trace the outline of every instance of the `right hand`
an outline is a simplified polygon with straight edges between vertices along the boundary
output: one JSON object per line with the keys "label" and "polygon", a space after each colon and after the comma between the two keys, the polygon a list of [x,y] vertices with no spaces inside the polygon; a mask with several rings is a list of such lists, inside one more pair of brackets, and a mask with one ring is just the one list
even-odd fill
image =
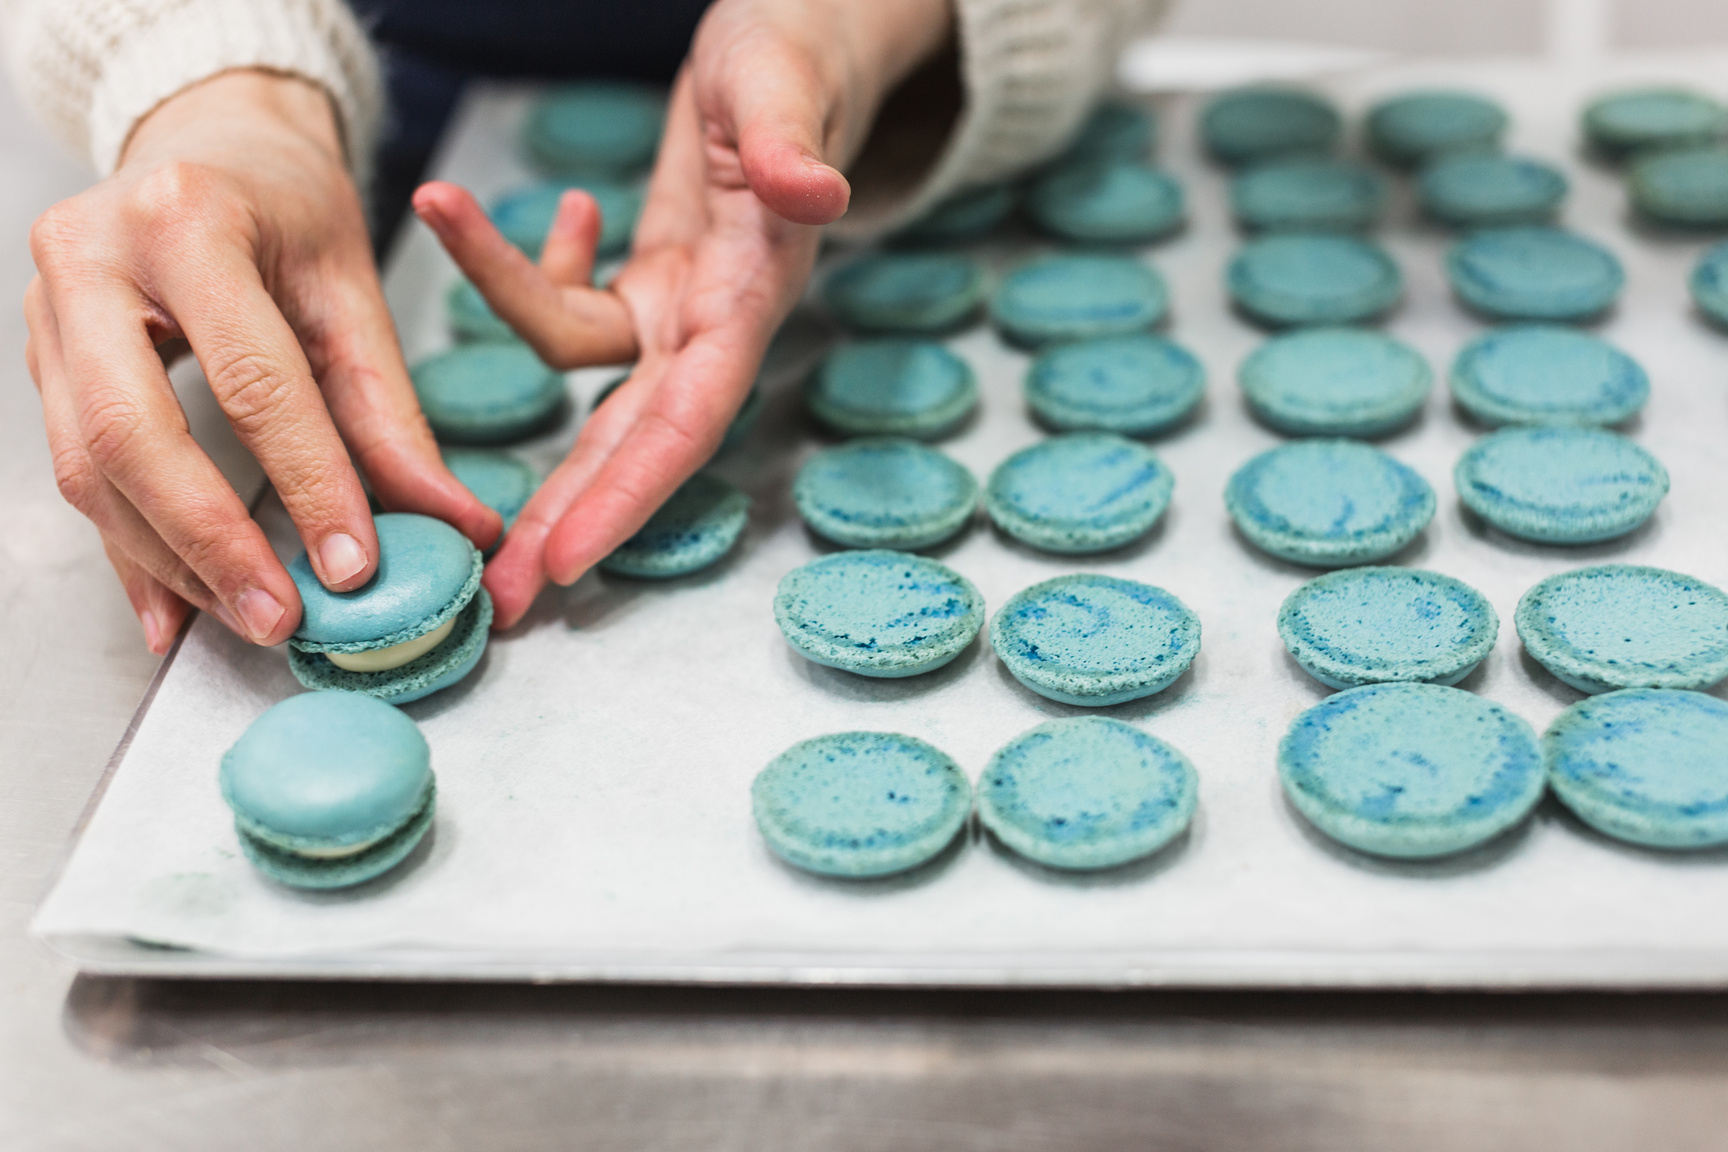
{"label": "right hand", "polygon": [[166,652],[191,607],[205,609],[254,644],[282,643],[298,626],[302,607],[294,584],[242,501],[192,438],[165,367],[188,344],[236,432],[277,490],[324,585],[339,592],[362,586],[376,570],[379,543],[351,451],[384,507],[443,518],[484,548],[497,539],[502,522],[447,471],[416,401],[375,271],[359,197],[344,165],[337,119],[323,91],[303,81],[252,70],[220,74],[169,99],[136,127],[115,174],[42,214],[29,236],[38,274],[25,295],[29,369],[41,395],[57,481],[67,499],[96,524],[154,653]]}

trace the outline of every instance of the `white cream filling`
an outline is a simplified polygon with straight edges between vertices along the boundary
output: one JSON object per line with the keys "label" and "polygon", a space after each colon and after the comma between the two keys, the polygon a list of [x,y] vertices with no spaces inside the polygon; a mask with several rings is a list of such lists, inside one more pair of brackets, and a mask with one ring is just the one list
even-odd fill
{"label": "white cream filling", "polygon": [[384,671],[401,667],[429,651],[450,635],[456,623],[456,615],[430,632],[409,641],[379,649],[350,653],[326,652],[325,657],[337,667],[354,672],[367,673]]}
{"label": "white cream filling", "polygon": [[379,837],[353,845],[322,849],[302,848],[292,850],[296,856],[315,859],[336,859],[356,855],[379,843],[385,837]]}

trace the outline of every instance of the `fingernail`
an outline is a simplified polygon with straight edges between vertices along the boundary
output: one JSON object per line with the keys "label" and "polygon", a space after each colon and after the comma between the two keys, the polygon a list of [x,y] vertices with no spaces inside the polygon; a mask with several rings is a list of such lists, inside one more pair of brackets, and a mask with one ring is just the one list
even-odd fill
{"label": "fingernail", "polygon": [[248,589],[236,599],[235,608],[245,625],[244,631],[256,642],[261,642],[271,633],[286,611],[283,605],[267,592],[260,589]]}
{"label": "fingernail", "polygon": [[141,614],[140,619],[149,650],[157,654],[161,654],[161,623],[154,612],[147,610]]}
{"label": "fingernail", "polygon": [[366,556],[358,541],[344,533],[333,533],[325,539],[319,547],[318,553],[325,584],[332,585],[343,583],[361,571],[366,566]]}

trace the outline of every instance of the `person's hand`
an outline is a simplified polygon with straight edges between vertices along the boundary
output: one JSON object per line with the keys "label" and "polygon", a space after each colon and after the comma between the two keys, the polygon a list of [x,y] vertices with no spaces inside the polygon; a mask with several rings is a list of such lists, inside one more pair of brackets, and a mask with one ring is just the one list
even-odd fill
{"label": "person's hand", "polygon": [[247,71],[223,74],[171,98],[136,127],[116,173],[43,214],[30,234],[38,274],[25,295],[29,368],[41,395],[56,478],[65,497],[96,524],[154,652],[165,652],[192,606],[212,612],[242,637],[262,645],[282,642],[298,625],[301,605],[294,584],[237,494],[191,437],[164,366],[189,346],[241,440],[257,457],[296,525],[320,579],[335,591],[359,587],[375,572],[379,545],[351,450],[385,508],[423,512],[450,521],[482,547],[496,539],[501,522],[445,469],[414,397],[377,279],[358,195],[345,169],[335,115],[324,92],[300,80]]}
{"label": "person's hand", "polygon": [[720,0],[706,14],[671,97],[662,144],[629,260],[604,291],[590,283],[600,222],[596,201],[583,191],[567,192],[537,266],[504,240],[469,194],[452,184],[432,182],[416,192],[414,207],[496,311],[551,365],[561,368],[637,361],[629,379],[586,421],[569,456],[527,504],[485,575],[500,629],[519,621],[547,578],[568,585],[641,527],[672,492],[710,458],[751,386],[768,342],[802,290],[812,266],[822,226],[846,210],[850,189],[839,169],[857,154],[881,99],[949,35],[948,0]]}

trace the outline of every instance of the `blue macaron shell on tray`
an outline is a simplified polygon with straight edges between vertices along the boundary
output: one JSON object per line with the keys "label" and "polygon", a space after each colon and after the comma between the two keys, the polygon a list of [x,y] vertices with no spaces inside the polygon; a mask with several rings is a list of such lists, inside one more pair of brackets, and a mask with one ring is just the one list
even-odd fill
{"label": "blue macaron shell on tray", "polygon": [[935,670],[954,660],[972,641],[984,622],[984,599],[969,580],[937,561],[896,550],[867,550],[824,556],[792,570],[780,580],[773,602],[773,615],[788,643],[801,655],[819,664],[877,678],[903,678]]}
{"label": "blue macaron shell on tray", "polygon": [[1403,280],[1398,265],[1380,247],[1359,238],[1318,232],[1270,234],[1248,242],[1238,252],[1226,269],[1226,284],[1231,300],[1249,316],[1273,327],[1354,323],[1370,320],[1391,309],[1403,295]]}
{"label": "blue macaron shell on tray", "polygon": [[1431,486],[1414,470],[1385,453],[1358,441],[1315,439],[1291,443],[1255,456],[1232,475],[1225,490],[1225,506],[1241,534],[1257,547],[1280,559],[1316,567],[1341,567],[1384,559],[1410,543],[1432,518],[1437,504]]}
{"label": "blue macaron shell on tray", "polygon": [[1277,630],[1291,656],[1311,675],[1329,687],[1340,689],[1400,680],[1453,686],[1472,672],[1491,651],[1498,635],[1499,618],[1486,596],[1463,582],[1440,573],[1404,567],[1359,567],[1330,572],[1299,587],[1286,598],[1278,613]]}
{"label": "blue macaron shell on tray", "polygon": [[1168,508],[1174,486],[1173,474],[1150,449],[1135,441],[1107,433],[1073,433],[1044,440],[1009,457],[992,472],[985,490],[985,507],[993,522],[1007,535],[1047,552],[1076,554],[1100,552],[1124,545],[1146,534]]}
{"label": "blue macaron shell on tray", "polygon": [[1457,242],[1446,254],[1446,268],[1453,290],[1466,305],[1489,317],[1510,320],[1584,321],[1601,314],[1615,302],[1626,280],[1621,264],[1613,253],[1590,239],[1558,228],[1539,226],[1485,229]]}
{"label": "blue macaron shell on tray", "polygon": [[937,450],[912,440],[896,438],[864,438],[816,454],[806,461],[793,482],[793,501],[806,524],[821,537],[849,547],[910,550],[932,546],[955,535],[971,520],[979,499],[979,483],[966,468]]}
{"label": "blue macaron shell on tray", "polygon": [[1299,329],[1266,341],[1242,363],[1238,374],[1243,393],[1256,416],[1275,430],[1294,436],[1342,436],[1372,438],[1388,434],[1410,423],[1418,415],[1432,386],[1432,373],[1424,357],[1410,346],[1378,332],[1348,327]]}
{"label": "blue macaron shell on tray", "polygon": [[1521,597],[1514,618],[1516,630],[1530,656],[1565,683],[1588,694],[1624,688],[1706,689],[1728,676],[1728,595],[1715,585],[1683,573],[1642,565],[1608,564],[1567,570],[1538,582]]}
{"label": "blue macaron shell on tray", "polygon": [[1477,440],[1464,454],[1453,472],[1458,493],[1465,506],[1501,531],[1526,540],[1565,544],[1591,543],[1624,535],[1647,521],[1669,490],[1669,473],[1653,455],[1629,439],[1600,429],[1569,427],[1506,428]]}
{"label": "blue macaron shell on tray", "polygon": [[1205,392],[1206,369],[1192,353],[1174,342],[1147,334],[1097,339],[1057,345],[1036,356],[1026,376],[1024,387],[1028,408],[1047,426],[1058,431],[1106,431],[1132,436],[1153,435],[1168,431],[1189,418]]}
{"label": "blue macaron shell on tray", "polygon": [[1473,339],[1460,350],[1450,371],[1449,384],[1454,401],[1478,422],[1493,428],[1507,424],[1565,424],[1610,426],[1624,422],[1641,410],[1650,395],[1649,379],[1643,368],[1631,357],[1598,336],[1553,324],[1519,324],[1493,329]]}

